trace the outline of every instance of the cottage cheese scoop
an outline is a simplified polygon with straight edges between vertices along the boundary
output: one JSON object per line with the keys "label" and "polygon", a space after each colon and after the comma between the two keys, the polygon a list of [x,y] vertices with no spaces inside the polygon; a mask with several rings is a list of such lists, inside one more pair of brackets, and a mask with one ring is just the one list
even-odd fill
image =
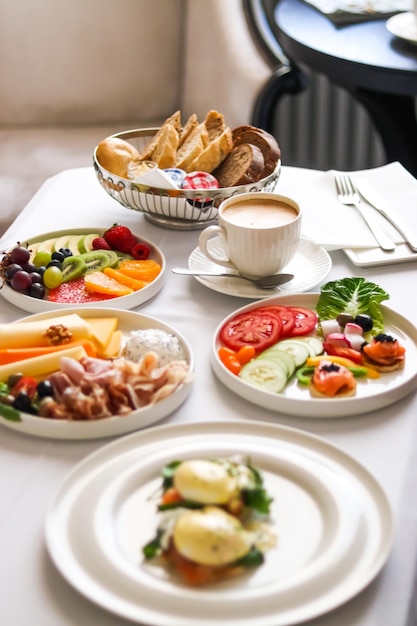
{"label": "cottage cheese scoop", "polygon": [[154,352],[158,354],[160,366],[165,365],[177,360],[186,360],[186,355],[177,337],[161,329],[142,329],[131,333],[123,350],[123,356],[128,359],[137,362],[149,352]]}

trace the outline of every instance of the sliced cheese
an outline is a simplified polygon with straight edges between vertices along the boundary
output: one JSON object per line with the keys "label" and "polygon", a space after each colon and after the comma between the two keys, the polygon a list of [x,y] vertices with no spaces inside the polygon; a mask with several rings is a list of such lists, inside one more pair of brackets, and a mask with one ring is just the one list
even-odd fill
{"label": "sliced cheese", "polygon": [[[18,371],[26,376],[41,377],[48,375],[60,369],[60,362],[63,357],[67,357],[79,360],[88,355],[83,347],[79,345],[58,352],[31,358],[20,361],[18,365]],[[0,366],[0,381],[5,382],[11,375],[16,373],[16,363],[12,363]]]}
{"label": "sliced cheese", "polygon": [[16,324],[0,324],[0,345],[1,349],[32,347],[39,347],[49,345],[48,337],[44,335],[45,331],[52,326],[61,325],[65,326],[72,334],[72,341],[92,338],[92,330],[89,321],[85,320],[76,314],[64,315],[31,322],[24,322]]}
{"label": "sliced cheese", "polygon": [[109,358],[116,357],[120,354],[122,343],[122,337],[123,339],[122,333],[119,329],[113,332],[109,341],[105,348],[97,354],[102,358]]}
{"label": "sliced cheese", "polygon": [[117,328],[118,324],[118,317],[101,317],[99,318],[88,318],[88,323],[91,329],[92,339],[96,342],[98,351],[99,352],[106,348],[110,340],[113,333]]}

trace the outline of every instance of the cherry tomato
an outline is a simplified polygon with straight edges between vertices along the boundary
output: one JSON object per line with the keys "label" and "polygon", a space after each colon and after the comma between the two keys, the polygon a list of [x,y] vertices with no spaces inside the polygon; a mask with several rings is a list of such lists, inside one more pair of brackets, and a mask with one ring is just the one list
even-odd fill
{"label": "cherry tomato", "polygon": [[254,347],[250,345],[245,345],[240,348],[236,355],[241,365],[244,365],[250,361],[255,357],[256,352]]}
{"label": "cherry tomato", "polygon": [[30,400],[32,400],[36,393],[38,383],[36,379],[32,377],[28,376],[21,376],[11,389],[10,393],[15,397],[21,393],[26,393]]}
{"label": "cherry tomato", "polygon": [[220,332],[220,339],[227,347],[237,351],[242,347],[246,345],[252,346],[257,353],[263,350],[277,342],[282,332],[282,322],[280,318],[277,314],[270,312],[263,313],[256,309],[236,316],[224,324]]}
{"label": "cherry tomato", "polygon": [[315,311],[305,308],[292,306],[288,308],[295,314],[295,324],[291,331],[290,336],[294,336],[303,335],[307,334],[314,330],[316,326],[318,321],[318,317]]}
{"label": "cherry tomato", "polygon": [[333,345],[331,344],[323,343],[323,347],[326,353],[332,356],[336,356],[346,358],[350,360],[359,365],[363,364],[363,359],[361,353],[351,348],[347,348],[340,346]]}
{"label": "cherry tomato", "polygon": [[219,358],[226,368],[230,370],[234,374],[238,375],[241,369],[241,364],[239,360],[236,352],[226,347],[223,346],[219,348],[218,353]]}
{"label": "cherry tomato", "polygon": [[281,335],[282,337],[291,335],[291,332],[295,325],[295,314],[290,307],[279,305],[271,305],[269,306],[263,306],[258,309],[260,311],[277,313],[282,321],[283,326]]}

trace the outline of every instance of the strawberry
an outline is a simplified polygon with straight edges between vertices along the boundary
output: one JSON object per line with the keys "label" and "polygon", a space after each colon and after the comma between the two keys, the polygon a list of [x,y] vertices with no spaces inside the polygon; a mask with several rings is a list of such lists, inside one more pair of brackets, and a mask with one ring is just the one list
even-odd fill
{"label": "strawberry", "polygon": [[92,242],[92,246],[93,250],[109,250],[111,249],[104,237],[96,237]]}
{"label": "strawberry", "polygon": [[150,248],[147,244],[143,243],[136,243],[132,248],[130,251],[131,256],[138,260],[146,260],[149,256],[150,252]]}
{"label": "strawberry", "polygon": [[137,242],[135,237],[128,227],[122,226],[115,223],[111,228],[106,231],[103,236],[105,240],[111,249],[130,254],[130,252],[133,247]]}

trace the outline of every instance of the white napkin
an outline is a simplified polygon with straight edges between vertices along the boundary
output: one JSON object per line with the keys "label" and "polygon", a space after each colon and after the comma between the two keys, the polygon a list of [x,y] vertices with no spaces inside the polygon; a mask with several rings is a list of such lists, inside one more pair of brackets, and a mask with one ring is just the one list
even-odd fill
{"label": "white napkin", "polygon": [[[300,205],[303,211],[302,236],[311,240],[329,250],[348,248],[368,248],[379,247],[363,219],[355,207],[342,205],[337,199],[333,170],[325,172],[318,172],[301,180],[295,189],[294,185],[295,179],[289,181],[281,187],[279,181],[275,192],[292,196]],[[359,177],[365,179],[376,188],[393,210],[402,220],[417,232],[417,181],[398,161],[377,168],[352,172],[348,172],[353,182]],[[402,235],[382,216],[361,197],[362,206],[370,211],[383,229],[396,243],[404,242]]]}

